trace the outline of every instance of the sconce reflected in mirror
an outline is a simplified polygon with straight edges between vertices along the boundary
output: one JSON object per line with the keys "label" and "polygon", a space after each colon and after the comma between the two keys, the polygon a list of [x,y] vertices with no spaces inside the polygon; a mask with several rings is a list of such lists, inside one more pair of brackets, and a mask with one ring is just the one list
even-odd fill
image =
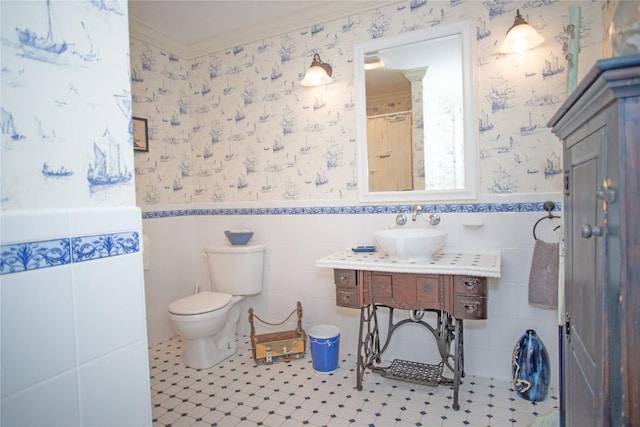
{"label": "sconce reflected in mirror", "polygon": [[505,39],[500,49],[500,53],[520,53],[536,47],[542,43],[544,39],[531,25],[527,23],[521,15],[518,8],[513,26],[507,31]]}
{"label": "sconce reflected in mirror", "polygon": [[373,70],[385,67],[385,63],[379,58],[376,56],[367,56],[366,58],[365,56],[364,68],[366,71]]}
{"label": "sconce reflected in mirror", "polygon": [[317,53],[313,56],[313,60],[300,85],[309,87],[325,85],[331,83],[332,79],[332,67],[328,64],[323,62]]}

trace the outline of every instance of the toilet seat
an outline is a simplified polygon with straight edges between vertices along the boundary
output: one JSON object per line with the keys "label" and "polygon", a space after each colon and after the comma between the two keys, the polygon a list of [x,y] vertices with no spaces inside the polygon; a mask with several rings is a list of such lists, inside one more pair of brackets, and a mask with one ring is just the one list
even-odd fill
{"label": "toilet seat", "polygon": [[169,305],[169,312],[176,315],[195,315],[207,313],[222,309],[229,304],[233,295],[217,292],[205,291],[179,299]]}

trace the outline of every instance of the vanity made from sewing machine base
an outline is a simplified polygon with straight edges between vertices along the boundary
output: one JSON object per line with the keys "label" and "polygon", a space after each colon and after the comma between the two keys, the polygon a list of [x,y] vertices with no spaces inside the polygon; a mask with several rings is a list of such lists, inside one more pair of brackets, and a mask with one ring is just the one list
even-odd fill
{"label": "vanity made from sewing machine base", "polygon": [[[316,261],[316,266],[333,268],[336,291],[336,304],[342,307],[360,309],[360,317],[357,368],[357,389],[362,391],[362,381],[366,368],[387,378],[434,386],[445,384],[454,388],[453,409],[458,410],[459,385],[464,374],[463,320],[487,319],[487,277],[500,277],[500,254],[437,253],[431,261],[404,263],[391,260],[385,253],[355,253],[347,249]],[[441,359],[440,363],[434,365],[396,359],[387,367],[380,366],[382,355],[387,349],[394,331],[407,323],[418,324],[425,327],[435,338]],[[380,335],[377,311],[382,308],[388,310],[388,331],[383,341]],[[394,309],[410,310],[410,318],[394,322]],[[434,325],[423,320],[425,313],[435,313]],[[452,373],[453,379],[443,376],[445,366]]]}

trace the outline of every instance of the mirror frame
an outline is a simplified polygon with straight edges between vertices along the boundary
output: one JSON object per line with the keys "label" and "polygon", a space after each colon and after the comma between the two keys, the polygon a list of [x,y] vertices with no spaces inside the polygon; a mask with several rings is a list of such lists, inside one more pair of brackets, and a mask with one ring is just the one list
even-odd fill
{"label": "mirror frame", "polygon": [[[475,58],[473,54],[475,47],[471,21],[463,21],[458,23],[442,25],[426,30],[415,31],[354,45],[355,86],[357,141],[357,157],[359,200],[366,202],[392,202],[415,201],[458,200],[476,199],[477,190],[478,127],[475,90]],[[369,173],[367,147],[366,97],[364,64],[365,53],[448,36],[460,34],[462,45],[463,88],[464,140],[464,157],[465,167],[464,188],[457,189],[369,192]]]}

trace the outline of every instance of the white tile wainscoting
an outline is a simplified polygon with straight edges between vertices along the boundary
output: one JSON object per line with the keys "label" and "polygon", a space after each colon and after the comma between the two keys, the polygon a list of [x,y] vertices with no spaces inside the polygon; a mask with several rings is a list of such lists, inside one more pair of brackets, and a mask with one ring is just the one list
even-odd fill
{"label": "white tile wainscoting", "polygon": [[1,221],[0,272],[1,287],[2,367],[2,425],[119,425],[142,426],[148,425],[150,414],[148,366],[148,348],[145,326],[143,276],[140,240],[141,214],[137,207],[2,212]]}
{"label": "white tile wainscoting", "polygon": [[[209,286],[204,260],[200,255],[204,246],[225,241],[224,230],[235,228],[249,228],[255,233],[251,241],[266,242],[265,284],[261,294],[247,298],[241,307],[245,314],[250,306],[266,320],[279,322],[287,316],[300,300],[303,307],[303,326],[307,328],[315,324],[332,323],[341,328],[342,346],[346,352],[355,353],[358,333],[359,311],[336,306],[332,270],[315,267],[316,260],[355,245],[374,244],[372,231],[390,226],[398,210],[410,210],[412,206],[359,207],[337,206],[330,207],[298,208],[226,208],[215,205],[191,207],[184,210],[150,211],[143,214],[143,228],[150,241],[152,262],[149,270],[145,272],[145,282],[148,319],[155,319],[147,324],[150,345],[154,346],[173,337],[167,318],[167,308],[170,302],[193,292],[196,284],[202,289]],[[545,310],[530,306],[527,301],[529,270],[533,248],[532,226],[544,213],[541,202],[475,205],[425,205],[426,213],[436,208],[443,219],[439,226],[449,233],[446,247],[473,250],[498,249],[502,259],[502,278],[489,280],[488,320],[465,322],[466,373],[482,377],[508,380],[511,375],[511,358],[514,345],[527,328],[534,328],[542,338],[550,354],[552,366],[552,386],[557,388],[557,310]],[[412,355],[420,354],[427,358],[436,354],[433,345],[420,328],[406,327],[393,336],[389,357],[412,360]],[[550,240],[561,235],[551,227],[538,227],[538,236]],[[248,320],[241,319],[238,333],[249,334]],[[484,224],[480,228],[462,226],[468,222]],[[195,236],[182,230],[196,230]]]}

